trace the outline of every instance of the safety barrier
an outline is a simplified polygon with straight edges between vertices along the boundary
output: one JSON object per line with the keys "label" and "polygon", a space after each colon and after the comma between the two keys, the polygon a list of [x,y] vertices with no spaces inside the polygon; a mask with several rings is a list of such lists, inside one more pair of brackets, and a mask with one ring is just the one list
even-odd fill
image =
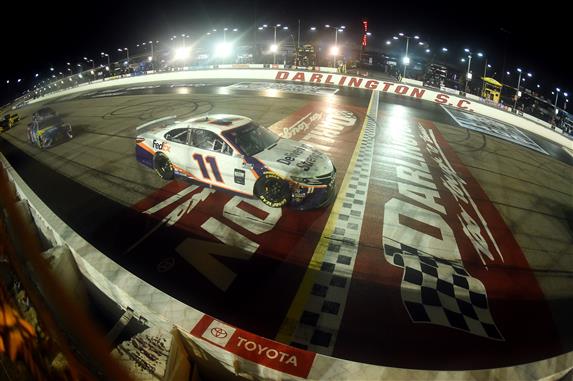
{"label": "safety barrier", "polygon": [[174,72],[156,73],[144,76],[127,77],[111,80],[106,80],[52,93],[43,97],[32,100],[30,104],[60,96],[72,94],[82,91],[154,82],[167,82],[191,80],[229,79],[252,80],[287,81],[302,83],[319,84],[359,88],[378,91],[414,99],[418,99],[483,115],[507,123],[534,133],[565,147],[573,148],[573,141],[567,137],[530,118],[523,117],[480,102],[471,101],[467,98],[419,86],[346,75],[342,74],[328,74],[320,72],[296,71],[268,69],[219,69],[213,70],[176,71]]}

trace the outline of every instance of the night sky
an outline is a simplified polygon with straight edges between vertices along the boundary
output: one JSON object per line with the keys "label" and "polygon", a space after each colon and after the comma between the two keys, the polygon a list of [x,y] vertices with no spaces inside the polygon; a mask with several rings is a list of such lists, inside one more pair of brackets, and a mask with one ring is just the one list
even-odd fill
{"label": "night sky", "polygon": [[[299,18],[304,30],[312,25],[337,24],[347,26],[346,39],[356,32],[358,45],[362,19],[367,19],[373,36],[368,43],[382,45],[389,37],[400,32],[421,35],[435,50],[447,45],[451,53],[462,57],[462,47],[468,47],[475,51],[484,51],[496,71],[501,72],[504,51],[507,47],[506,70],[514,70],[517,66],[533,73],[535,84],[539,83],[547,96],[557,86],[566,91],[573,91],[572,65],[568,58],[571,42],[570,12],[566,10],[565,3],[505,3],[501,1],[474,2],[404,1],[337,2],[313,1],[224,1],[220,0],[143,2],[130,0],[119,1],[73,2],[64,3],[12,1],[3,4],[3,21],[0,25],[4,48],[0,84],[2,104],[6,102],[8,95],[14,96],[26,89],[35,72],[47,75],[51,64],[59,71],[64,71],[66,62],[79,63],[83,56],[98,57],[101,51],[112,52],[112,60],[120,57],[117,48],[127,46],[135,50],[135,44],[150,39],[164,40],[171,35],[185,33],[197,35],[213,28],[236,27],[245,32],[252,24],[283,23],[295,29]],[[17,78],[23,78],[21,85],[14,84]],[[516,78],[508,81],[515,87]]]}

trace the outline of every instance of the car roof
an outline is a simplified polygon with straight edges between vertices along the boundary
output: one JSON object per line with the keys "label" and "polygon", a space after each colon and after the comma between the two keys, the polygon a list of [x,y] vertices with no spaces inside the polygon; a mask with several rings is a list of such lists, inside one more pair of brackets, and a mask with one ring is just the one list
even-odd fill
{"label": "car roof", "polygon": [[218,133],[236,128],[252,122],[250,118],[244,116],[229,114],[214,114],[205,116],[192,118],[181,122],[182,123],[188,123],[190,128],[200,128],[212,131]]}

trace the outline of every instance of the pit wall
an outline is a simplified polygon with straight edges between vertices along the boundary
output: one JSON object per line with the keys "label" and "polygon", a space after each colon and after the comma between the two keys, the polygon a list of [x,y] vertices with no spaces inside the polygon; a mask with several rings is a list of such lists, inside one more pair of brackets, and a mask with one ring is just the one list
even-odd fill
{"label": "pit wall", "polygon": [[559,145],[573,149],[573,140],[560,133],[548,128],[548,124],[530,116],[523,117],[495,107],[447,92],[443,92],[434,90],[409,83],[399,83],[333,73],[320,72],[266,69],[242,69],[237,67],[250,67],[254,65],[221,65],[219,69],[208,70],[179,71],[160,73],[155,73],[143,76],[117,77],[81,85],[73,88],[52,93],[28,102],[31,104],[61,96],[91,90],[156,82],[168,82],[192,80],[234,79],[239,80],[262,80],[308,84],[321,84],[371,90],[409,98],[422,100],[471,112],[489,117],[515,126],[536,134]]}

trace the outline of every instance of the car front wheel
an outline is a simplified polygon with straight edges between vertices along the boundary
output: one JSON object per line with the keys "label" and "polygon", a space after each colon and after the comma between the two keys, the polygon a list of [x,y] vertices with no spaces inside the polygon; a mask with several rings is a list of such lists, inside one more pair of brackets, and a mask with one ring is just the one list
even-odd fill
{"label": "car front wheel", "polygon": [[162,154],[157,154],[154,159],[154,167],[159,176],[165,180],[170,180],[174,178],[174,169],[172,164],[166,156]]}
{"label": "car front wheel", "polygon": [[271,207],[281,207],[287,204],[290,200],[291,193],[289,183],[274,173],[266,173],[257,180],[254,186],[254,194],[265,204]]}

